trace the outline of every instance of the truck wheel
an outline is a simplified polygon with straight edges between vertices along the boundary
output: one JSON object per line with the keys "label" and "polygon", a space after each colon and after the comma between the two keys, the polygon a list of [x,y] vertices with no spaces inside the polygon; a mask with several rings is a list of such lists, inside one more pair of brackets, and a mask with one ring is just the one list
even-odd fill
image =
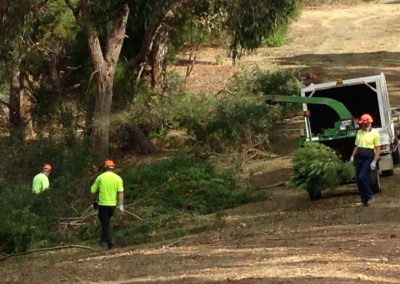
{"label": "truck wheel", "polygon": [[393,164],[398,164],[400,161],[400,156],[399,145],[397,141],[397,143],[396,148],[397,149],[392,152],[392,156]]}
{"label": "truck wheel", "polygon": [[382,192],[380,181],[379,171],[377,170],[372,170],[370,176],[370,183],[372,191],[375,194],[381,192]]}
{"label": "truck wheel", "polygon": [[386,176],[385,177],[389,176],[393,176],[394,174],[394,169],[392,169],[388,170],[382,171],[382,176]]}
{"label": "truck wheel", "polygon": [[321,199],[322,197],[322,193],[319,191],[314,190],[312,189],[308,189],[309,198],[311,201],[315,201]]}

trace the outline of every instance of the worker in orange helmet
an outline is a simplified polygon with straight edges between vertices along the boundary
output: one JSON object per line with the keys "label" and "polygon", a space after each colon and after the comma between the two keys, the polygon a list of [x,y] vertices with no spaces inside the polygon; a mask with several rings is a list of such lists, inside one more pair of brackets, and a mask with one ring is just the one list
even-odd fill
{"label": "worker in orange helmet", "polygon": [[46,163],[42,166],[41,172],[34,177],[32,185],[32,192],[35,194],[39,194],[43,192],[49,188],[49,181],[48,177],[50,174],[52,170],[52,166],[50,164]]}
{"label": "worker in orange helmet", "polygon": [[354,148],[350,160],[353,164],[355,160],[356,168],[356,175],[357,185],[361,199],[361,204],[366,207],[373,199],[373,194],[370,183],[370,178],[371,170],[376,170],[378,161],[380,156],[380,135],[378,131],[372,128],[373,118],[368,114],[364,114],[357,120],[360,127],[357,133]]}
{"label": "worker in orange helmet", "polygon": [[106,242],[110,250],[114,245],[109,227],[110,223],[110,220],[114,213],[115,209],[117,205],[117,195],[118,197],[118,208],[122,213],[124,210],[124,204],[123,206],[124,194],[123,181],[121,177],[114,172],[115,167],[115,163],[111,160],[106,160],[103,164],[105,171],[98,176],[91,187],[91,193],[98,194],[98,217],[101,225],[100,244]]}

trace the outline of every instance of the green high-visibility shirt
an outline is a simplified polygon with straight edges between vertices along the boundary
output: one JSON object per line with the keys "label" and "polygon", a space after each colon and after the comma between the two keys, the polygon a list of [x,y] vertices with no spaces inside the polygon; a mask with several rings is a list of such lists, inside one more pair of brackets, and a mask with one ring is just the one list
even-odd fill
{"label": "green high-visibility shirt", "polygon": [[95,181],[91,187],[91,193],[98,193],[99,199],[98,204],[108,206],[117,206],[117,196],[118,192],[124,192],[122,178],[118,175],[111,171],[106,171],[97,177]]}
{"label": "green high-visibility shirt", "polygon": [[34,177],[32,187],[32,192],[36,194],[38,194],[44,191],[49,188],[49,180],[46,174],[42,173],[39,173]]}

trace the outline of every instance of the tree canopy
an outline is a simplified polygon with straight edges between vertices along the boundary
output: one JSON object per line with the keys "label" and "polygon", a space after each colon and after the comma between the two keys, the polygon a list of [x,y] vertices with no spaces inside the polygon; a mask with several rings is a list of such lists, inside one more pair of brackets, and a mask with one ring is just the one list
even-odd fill
{"label": "tree canopy", "polygon": [[[0,59],[4,64],[0,68],[13,68],[12,76],[2,84],[10,85],[9,102],[2,100],[3,105],[10,107],[10,128],[25,127],[29,121],[33,119],[31,106],[48,111],[44,114],[47,122],[52,112],[66,113],[65,106],[69,99],[87,102],[83,105],[74,103],[76,107],[68,108],[72,114],[73,124],[84,129],[85,135],[91,137],[92,145],[98,149],[100,157],[109,156],[109,122],[114,99],[115,77],[118,69],[118,80],[124,77],[123,81],[131,85],[127,92],[130,97],[134,96],[134,85],[141,81],[146,81],[146,70],[150,69],[152,87],[162,93],[162,88],[156,88],[164,78],[168,63],[169,54],[175,54],[181,50],[219,37],[224,38],[230,55],[234,59],[254,50],[262,44],[263,40],[276,30],[279,26],[286,25],[299,14],[303,1],[285,0],[260,1],[254,0],[129,0],[108,1],[100,0],[35,0],[13,1],[5,0],[0,5],[0,14],[2,21],[2,39],[4,44],[0,47]],[[139,126],[136,135],[140,136],[138,148],[150,148]],[[24,96],[34,103],[24,109],[19,109],[19,102]],[[56,104],[60,100],[64,100],[64,105]],[[78,118],[80,111],[85,112]],[[26,117],[11,116],[17,114]],[[54,108],[44,107],[46,104]],[[37,132],[38,128],[30,130]],[[60,123],[66,125],[65,120]]]}

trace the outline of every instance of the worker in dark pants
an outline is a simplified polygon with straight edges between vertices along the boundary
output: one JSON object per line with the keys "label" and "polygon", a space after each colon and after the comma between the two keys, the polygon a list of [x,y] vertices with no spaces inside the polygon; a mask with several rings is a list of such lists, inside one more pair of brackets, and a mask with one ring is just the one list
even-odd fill
{"label": "worker in dark pants", "polygon": [[378,131],[372,128],[373,118],[368,114],[363,114],[358,121],[360,128],[357,133],[355,144],[350,160],[353,164],[355,160],[356,168],[356,177],[357,185],[360,195],[362,205],[367,206],[373,199],[373,194],[370,183],[370,178],[371,170],[376,170],[378,160],[380,156],[380,136]]}
{"label": "worker in dark pants", "polygon": [[100,243],[107,243],[109,250],[114,246],[110,230],[110,220],[114,213],[115,209],[117,205],[117,196],[118,198],[118,208],[122,213],[124,209],[123,203],[124,197],[123,181],[120,176],[113,172],[115,165],[112,160],[106,160],[104,163],[105,172],[99,175],[91,187],[91,193],[98,194],[98,216],[101,226]]}

